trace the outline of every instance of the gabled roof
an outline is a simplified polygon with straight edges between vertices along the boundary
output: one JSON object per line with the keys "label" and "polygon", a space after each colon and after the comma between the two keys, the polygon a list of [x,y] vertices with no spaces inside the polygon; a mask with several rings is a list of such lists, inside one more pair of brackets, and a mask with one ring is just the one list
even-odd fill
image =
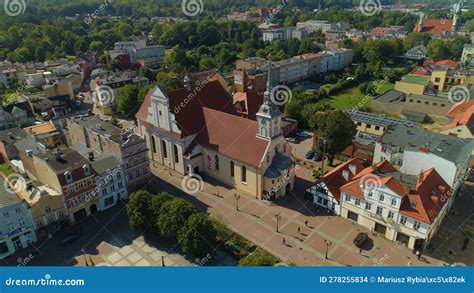
{"label": "gabled roof", "polygon": [[252,91],[248,91],[244,93],[238,92],[234,93],[232,97],[233,99],[233,103],[236,109],[238,114],[244,115],[248,118],[253,120],[260,107],[263,103],[264,97]]}
{"label": "gabled roof", "polygon": [[455,117],[459,114],[466,111],[473,106],[474,106],[474,99],[470,99],[462,103],[458,103],[452,106],[447,113],[447,116],[454,118]]}
{"label": "gabled roof", "polygon": [[[317,181],[313,184],[316,185],[323,182],[326,187],[331,193],[338,202],[340,199],[340,188],[345,184],[351,181],[356,174],[360,172],[363,168],[363,166],[359,160],[355,158],[341,164],[327,173]],[[345,179],[343,175],[344,171],[348,171],[348,180]],[[353,174],[349,166],[353,166],[355,171]]]}
{"label": "gabled roof", "polygon": [[[236,113],[231,99],[226,90],[222,87],[218,81],[211,81],[207,83],[202,83],[190,90],[183,88],[166,93],[169,99],[169,109],[172,113],[181,132],[180,137],[186,137],[198,133],[203,127],[203,108],[213,109],[218,111],[232,114]],[[146,122],[148,118],[149,107],[151,106],[151,100],[153,93],[157,92],[162,89],[155,88],[149,91],[136,115],[136,118]]]}
{"label": "gabled roof", "polygon": [[207,108],[202,108],[204,125],[196,138],[197,142],[201,145],[212,149],[226,156],[243,162],[253,166],[259,166],[270,142],[266,140],[257,137],[257,125],[256,121],[240,117],[227,113]]}
{"label": "gabled roof", "polygon": [[444,34],[447,32],[451,32],[453,27],[453,20],[451,19],[425,19],[420,30],[420,26],[418,22],[416,25],[414,31],[417,32],[426,33],[434,35],[439,35]]}
{"label": "gabled roof", "polygon": [[445,125],[442,129],[443,131],[455,128],[456,127],[463,125],[467,127],[471,133],[472,134],[474,134],[474,106],[469,107],[465,112],[460,112],[449,124]]}

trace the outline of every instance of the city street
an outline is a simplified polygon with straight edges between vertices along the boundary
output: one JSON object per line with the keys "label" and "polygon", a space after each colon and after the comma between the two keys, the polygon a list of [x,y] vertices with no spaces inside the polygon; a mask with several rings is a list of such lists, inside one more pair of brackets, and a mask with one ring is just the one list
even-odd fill
{"label": "city street", "polygon": [[[159,177],[155,185],[156,188],[187,199],[194,203],[200,210],[205,211],[228,225],[231,229],[275,255],[287,263],[293,263],[300,266],[332,265],[339,266],[434,266],[447,265],[442,262],[432,258],[424,257],[419,261],[410,249],[381,237],[370,235],[369,248],[361,252],[351,243],[359,232],[369,232],[364,227],[359,226],[347,219],[327,214],[323,211],[316,211],[312,203],[303,199],[304,189],[311,183],[303,179],[298,175],[295,182],[296,188],[291,196],[273,203],[258,200],[248,195],[241,194],[238,205],[238,211],[235,195],[236,191],[207,178],[203,190],[197,192],[191,196],[180,190],[182,177],[161,167],[151,170]],[[299,168],[297,172],[302,172],[307,169]],[[329,256],[326,260],[326,250]]]}

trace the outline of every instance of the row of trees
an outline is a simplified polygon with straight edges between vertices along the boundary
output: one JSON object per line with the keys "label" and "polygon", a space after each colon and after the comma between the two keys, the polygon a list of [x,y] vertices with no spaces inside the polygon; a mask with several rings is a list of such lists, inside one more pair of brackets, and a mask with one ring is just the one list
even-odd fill
{"label": "row of trees", "polygon": [[213,225],[212,221],[207,215],[200,213],[188,202],[182,199],[174,197],[166,193],[161,193],[157,195],[153,195],[145,191],[139,191],[131,194],[127,209],[130,226],[136,229],[145,229],[168,239],[178,242],[181,249],[185,254],[201,258],[213,251],[216,246],[216,242],[217,232]]}
{"label": "row of trees", "polygon": [[[196,210],[189,202],[166,193],[162,193],[155,195],[143,190],[132,193],[127,208],[127,212],[130,226],[135,229],[145,230],[178,243],[181,249],[186,255],[201,258],[208,257],[208,255],[212,255],[219,243],[232,243],[237,250],[231,250],[240,258],[238,266],[272,266],[280,262],[280,260],[232,231],[223,224]],[[226,249],[226,244],[221,246]]]}

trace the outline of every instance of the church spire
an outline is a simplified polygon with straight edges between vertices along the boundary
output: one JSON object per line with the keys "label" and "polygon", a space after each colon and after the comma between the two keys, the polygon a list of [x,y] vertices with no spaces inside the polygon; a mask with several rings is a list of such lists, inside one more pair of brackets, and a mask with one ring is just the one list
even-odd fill
{"label": "church spire", "polygon": [[267,79],[266,90],[264,94],[264,101],[267,102],[267,101],[270,102],[270,97],[272,89],[271,77],[272,63],[270,60],[269,65],[269,69],[267,75]]}

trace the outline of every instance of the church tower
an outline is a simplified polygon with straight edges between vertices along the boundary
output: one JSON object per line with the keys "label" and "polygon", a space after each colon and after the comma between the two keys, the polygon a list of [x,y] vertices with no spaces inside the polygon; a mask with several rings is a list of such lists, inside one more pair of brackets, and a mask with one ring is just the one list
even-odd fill
{"label": "church tower", "polygon": [[272,95],[272,83],[271,79],[272,75],[271,73],[272,65],[270,61],[267,80],[267,86],[266,90],[264,94],[264,101],[256,115],[257,119],[257,137],[258,137],[270,140],[274,138],[279,136],[281,132],[281,122],[282,114],[279,109],[278,106],[273,103],[271,95]]}

